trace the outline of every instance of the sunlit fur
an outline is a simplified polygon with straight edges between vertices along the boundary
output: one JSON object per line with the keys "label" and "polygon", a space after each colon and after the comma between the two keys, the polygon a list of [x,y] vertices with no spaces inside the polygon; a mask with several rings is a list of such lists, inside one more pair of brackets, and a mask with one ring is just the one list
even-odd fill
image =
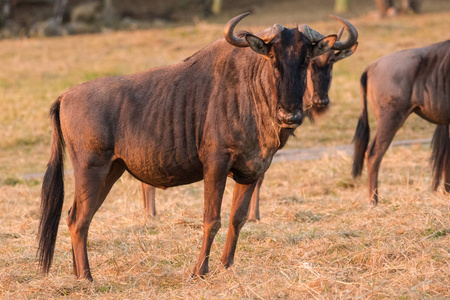
{"label": "sunlit fur", "polygon": [[[285,29],[270,44],[271,56],[260,55],[248,48],[235,48],[221,38],[179,64],[155,69],[132,75],[100,78],[68,89],[53,105],[53,119],[61,121],[53,124],[54,132],[62,132],[62,138],[53,138],[52,154],[43,187],[51,185],[49,180],[61,172],[63,163],[55,163],[56,150],[65,142],[73,165],[75,181],[75,198],[67,220],[72,241],[74,260],[74,275],[92,280],[87,254],[87,238],[90,222],[114,183],[126,170],[142,182],[163,188],[205,180],[204,237],[198,261],[193,272],[196,276],[208,273],[208,260],[211,243],[220,227],[220,208],[227,175],[236,181],[228,235],[222,259],[224,267],[232,264],[239,230],[245,222],[249,202],[257,180],[268,168],[276,151],[283,147],[294,128],[282,128],[276,112],[280,106],[288,112],[302,109],[309,53],[313,47],[297,29]],[[57,226],[51,226],[49,235],[42,230],[59,219],[61,207],[52,205],[62,203],[62,193],[46,193],[43,188],[42,203],[43,217],[55,212],[51,218],[41,218],[39,258],[41,265],[48,271],[54,251],[55,241]],[[57,179],[57,188],[62,188],[62,180]]]}

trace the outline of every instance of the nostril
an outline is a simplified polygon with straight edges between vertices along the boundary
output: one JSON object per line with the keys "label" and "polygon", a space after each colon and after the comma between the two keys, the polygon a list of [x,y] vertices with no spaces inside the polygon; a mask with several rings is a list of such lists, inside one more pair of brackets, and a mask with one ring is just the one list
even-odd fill
{"label": "nostril", "polygon": [[314,101],[316,102],[314,102],[316,106],[320,107],[324,107],[328,105],[329,103],[329,99],[327,98],[323,98],[325,99],[318,99]]}
{"label": "nostril", "polygon": [[302,122],[302,118],[303,119],[301,114],[300,113],[296,115],[295,119],[295,123],[297,124]]}
{"label": "nostril", "polygon": [[287,122],[285,123],[292,124],[297,124],[301,122],[302,120],[302,115],[299,113],[295,114],[292,114],[288,119],[287,117]]}

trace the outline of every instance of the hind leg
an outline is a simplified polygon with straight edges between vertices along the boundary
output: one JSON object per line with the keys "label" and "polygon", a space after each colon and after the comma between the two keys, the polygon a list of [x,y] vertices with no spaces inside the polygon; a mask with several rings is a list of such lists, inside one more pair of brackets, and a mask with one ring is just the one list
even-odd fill
{"label": "hind leg", "polygon": [[156,215],[155,196],[156,192],[156,188],[147,184],[143,183],[142,184],[143,198],[144,204],[144,208],[145,214],[150,216],[154,216]]}
{"label": "hind leg", "polygon": [[259,179],[257,183],[256,188],[253,193],[252,196],[250,203],[248,218],[248,221],[255,221],[260,220],[259,202],[260,198],[260,188],[264,179],[264,173]]}
{"label": "hind leg", "polygon": [[398,129],[403,125],[409,114],[405,112],[403,114],[397,111],[393,111],[391,114],[383,113],[378,121],[377,119],[378,128],[374,139],[367,150],[367,161],[368,177],[369,195],[371,204],[376,205],[378,202],[378,175],[381,162]]}
{"label": "hind leg", "polygon": [[123,174],[124,170],[122,166],[115,162],[108,161],[102,164],[96,162],[94,166],[90,166],[81,170],[75,170],[75,198],[67,220],[72,243],[74,274],[79,278],[84,278],[92,281],[92,277],[90,271],[86,247],[89,227],[92,219],[95,213],[101,205],[106,197],[115,181]]}

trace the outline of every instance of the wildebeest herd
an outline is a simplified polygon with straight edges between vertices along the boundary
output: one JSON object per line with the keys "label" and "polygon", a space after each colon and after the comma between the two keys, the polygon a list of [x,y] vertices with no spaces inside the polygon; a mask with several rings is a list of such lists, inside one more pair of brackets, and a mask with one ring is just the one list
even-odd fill
{"label": "wildebeest herd", "polygon": [[[75,197],[67,219],[72,245],[74,275],[92,280],[87,253],[87,237],[91,221],[115,182],[127,171],[145,184],[144,202],[154,214],[154,187],[166,188],[204,180],[203,241],[198,259],[192,274],[202,276],[207,273],[211,245],[221,225],[220,217],[222,198],[227,177],[232,177],[235,182],[228,232],[221,261],[226,268],[232,265],[239,233],[247,218],[259,219],[258,200],[259,187],[275,153],[282,148],[306,115],[312,119],[326,110],[333,63],[352,54],[357,48],[358,33],[355,27],[345,19],[332,16],[343,25],[348,34],[346,41],[339,40],[342,33],[325,36],[306,25],[290,29],[277,24],[257,34],[246,32],[234,33],[234,27],[247,13],[231,19],[224,28],[225,36],[178,64],[131,75],[101,78],[72,87],[62,94],[51,107],[52,131],[51,155],[42,185],[38,256],[43,271],[48,272],[51,265],[64,198],[63,165],[65,147],[74,167]],[[393,54],[377,61],[366,69],[361,78],[364,105],[355,136],[355,158],[353,175],[360,175],[369,137],[366,102],[368,97],[374,108],[379,125],[377,135],[367,151],[370,199],[377,200],[377,174],[381,160],[395,133],[412,111],[438,125],[433,141],[433,149],[435,188],[444,172],[446,189],[450,190],[450,143],[448,127],[450,123],[450,41],[432,46]]]}

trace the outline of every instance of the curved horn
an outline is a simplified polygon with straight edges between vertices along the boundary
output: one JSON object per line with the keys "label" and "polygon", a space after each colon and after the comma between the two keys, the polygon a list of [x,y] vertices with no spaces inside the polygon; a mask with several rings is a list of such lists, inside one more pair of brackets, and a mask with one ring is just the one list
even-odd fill
{"label": "curved horn", "polygon": [[266,29],[256,34],[256,36],[260,38],[267,43],[271,42],[275,37],[278,34],[285,29],[284,28],[281,24],[276,23],[273,26]]}
{"label": "curved horn", "polygon": [[[333,18],[340,22],[349,33],[348,39],[344,42],[336,41],[331,49],[336,50],[342,50],[347,49],[353,46],[357,42],[358,36],[358,32],[354,26],[348,21],[340,17],[332,15],[329,16]],[[308,40],[312,43],[315,43],[324,38],[324,36],[307,25],[303,24],[303,25],[298,26],[298,30],[303,33]]]}
{"label": "curved horn", "polygon": [[349,35],[346,41],[342,42],[340,41],[336,41],[332,48],[332,49],[337,50],[343,50],[348,49],[354,45],[357,42],[358,38],[358,32],[356,28],[348,21],[343,18],[337,16],[331,15],[330,16],[342,24],[345,28],[348,31]]}
{"label": "curved horn", "polygon": [[305,24],[298,26],[298,30],[303,33],[308,40],[312,43],[316,43],[322,39],[326,37],[324,36],[318,32],[307,25]]}
{"label": "curved horn", "polygon": [[248,47],[249,45],[248,43],[245,39],[234,36],[233,31],[238,22],[240,21],[245,17],[251,13],[247,12],[232,18],[230,21],[229,20],[225,26],[224,31],[224,35],[227,42],[234,46],[239,47]]}

